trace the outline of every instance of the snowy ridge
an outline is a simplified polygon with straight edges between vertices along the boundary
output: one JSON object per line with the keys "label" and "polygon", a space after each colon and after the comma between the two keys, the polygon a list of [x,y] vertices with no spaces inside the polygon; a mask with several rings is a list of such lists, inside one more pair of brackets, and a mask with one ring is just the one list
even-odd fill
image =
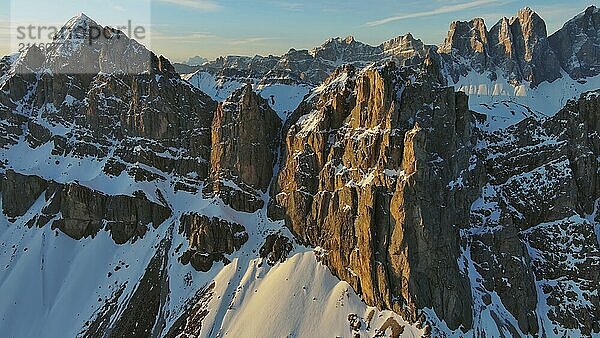
{"label": "snowy ridge", "polygon": [[[253,86],[253,90],[268,101],[269,105],[280,117],[284,121],[295,110],[312,88],[309,84],[287,84],[286,82],[278,83],[261,83],[255,80],[248,80]],[[198,71],[194,73],[185,75],[182,77],[195,87],[207,94],[214,100],[221,102],[227,100],[233,92],[242,87],[247,82],[244,80],[240,80],[217,77],[205,71]]]}
{"label": "snowy ridge", "polygon": [[[535,88],[531,88],[528,83],[517,85],[511,84],[506,79],[501,77],[494,81],[490,80],[488,75],[473,71],[455,83],[450,77],[448,80],[450,85],[454,86],[456,90],[462,91],[469,95],[469,101],[471,109],[485,113],[480,106],[497,106],[501,102],[509,102],[513,104],[526,107],[533,111],[538,112],[546,116],[554,116],[569,100],[576,99],[582,94],[600,88],[600,76],[579,80],[573,80],[564,72],[562,78],[558,79],[551,83],[546,82],[542,83]],[[517,119],[512,124],[521,121]]]}
{"label": "snowy ridge", "polygon": [[[328,269],[316,261],[314,252],[305,249],[292,256],[284,263],[273,268],[268,267],[256,260],[240,267],[238,261],[224,268],[215,279],[215,283],[222,286],[215,289],[210,307],[222,310],[211,312],[205,320],[209,323],[218,322],[216,317],[224,313],[221,324],[217,327],[207,326],[200,336],[206,336],[210,334],[238,336],[258,336],[271,337],[283,335],[301,337],[332,336],[346,336],[357,334],[362,337],[373,337],[379,332],[388,335],[392,335],[392,329],[380,330],[390,318],[404,327],[403,337],[420,337],[424,331],[415,328],[390,311],[382,311],[366,306],[347,283],[341,282],[331,275]],[[349,315],[355,314],[361,324],[359,330],[352,330],[349,321]],[[238,283],[223,289],[231,281]],[[274,315],[278,320],[268,320]],[[235,290],[231,298],[229,290]]]}

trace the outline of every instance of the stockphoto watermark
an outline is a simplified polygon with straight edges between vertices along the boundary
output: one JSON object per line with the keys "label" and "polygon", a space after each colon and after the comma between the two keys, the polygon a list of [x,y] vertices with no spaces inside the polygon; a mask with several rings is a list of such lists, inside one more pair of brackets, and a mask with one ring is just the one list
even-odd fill
{"label": "stockphoto watermark", "polygon": [[[86,6],[90,3],[78,4],[71,1],[45,2],[38,0],[12,0],[11,5],[10,30],[11,51],[25,61],[23,66],[17,68],[22,72],[36,72],[42,68],[55,74],[64,73],[70,74],[83,73],[88,74],[107,73],[138,74],[148,72],[152,64],[151,51],[150,7],[148,1],[139,1],[138,5],[128,10],[117,10],[109,8],[89,8],[87,13],[76,6]],[[49,14],[40,15],[45,11]],[[138,0],[132,0],[130,4]]]}
{"label": "stockphoto watermark", "polygon": [[139,42],[144,42],[148,37],[146,27],[139,25],[133,25],[132,20],[129,20],[126,26],[109,27],[109,26],[103,27],[99,25],[79,25],[71,28],[67,27],[51,26],[42,25],[40,26],[32,24],[27,25],[18,25],[14,27],[15,31],[15,41],[17,44],[19,54],[29,47],[36,46],[43,50],[57,44],[83,40],[90,46],[103,40],[121,39],[132,38]]}

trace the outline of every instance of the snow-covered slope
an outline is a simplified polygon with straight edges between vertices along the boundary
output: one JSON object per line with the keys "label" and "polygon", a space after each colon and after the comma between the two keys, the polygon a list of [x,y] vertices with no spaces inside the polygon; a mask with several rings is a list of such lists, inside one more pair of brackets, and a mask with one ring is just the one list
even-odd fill
{"label": "snow-covered slope", "polygon": [[[573,80],[568,74],[564,73],[562,77],[551,83],[544,82],[533,88],[527,83],[516,85],[511,83],[502,77],[492,81],[488,73],[480,74],[472,70],[466,76],[462,77],[456,82],[449,78],[449,84],[454,86],[456,90],[462,91],[469,95],[469,101],[471,109],[483,113],[487,113],[488,107],[496,106],[502,102],[509,102],[514,105],[526,107],[533,111],[545,116],[554,116],[569,100],[576,99],[583,93],[600,88],[600,76],[577,80]],[[509,124],[503,123],[505,127],[521,120],[519,119],[511,119]],[[512,118],[501,111],[497,113],[503,115],[508,119]]]}
{"label": "snow-covered slope", "polygon": [[[391,311],[380,311],[375,308],[367,307],[355,293],[350,285],[335,278],[326,267],[317,262],[315,253],[311,250],[301,249],[285,262],[272,268],[255,259],[247,265],[241,265],[236,261],[224,268],[215,279],[215,286],[208,307],[211,311],[205,319],[205,323],[216,323],[206,326],[200,336],[215,335],[265,337],[285,336],[292,337],[342,337],[357,334],[362,337],[371,337],[378,333],[392,335],[392,326],[386,328],[383,324],[394,322],[403,328],[403,337],[420,337],[423,331],[411,326]],[[354,315],[356,322],[352,322]]]}
{"label": "snow-covered slope", "polygon": [[231,78],[222,77],[218,78],[216,76],[204,71],[199,71],[195,73],[184,75],[183,78],[197,88],[209,95],[212,99],[220,102],[225,100],[236,90],[242,87],[245,83],[249,82],[253,84],[253,89],[265,99],[267,100],[272,109],[276,111],[282,120],[286,120],[287,116],[293,112],[312,88],[310,85],[301,83],[295,84],[289,84],[285,82],[279,83],[262,83],[258,80],[250,80]]}

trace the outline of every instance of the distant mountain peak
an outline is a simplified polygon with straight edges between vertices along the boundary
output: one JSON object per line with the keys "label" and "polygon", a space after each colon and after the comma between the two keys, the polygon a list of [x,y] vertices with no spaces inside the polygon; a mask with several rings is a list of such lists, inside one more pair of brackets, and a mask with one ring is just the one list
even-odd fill
{"label": "distant mountain peak", "polygon": [[411,33],[407,33],[407,34],[396,37],[383,43],[381,47],[386,55],[411,55],[424,54],[425,50],[425,46],[421,40],[414,37]]}
{"label": "distant mountain peak", "polygon": [[387,41],[403,41],[407,42],[412,41],[420,41],[422,40],[415,38],[410,32],[403,35],[400,35],[395,38]]}
{"label": "distant mountain peak", "polygon": [[528,23],[536,24],[541,26],[543,25],[545,31],[546,22],[545,24],[545,22],[536,12],[529,7],[525,7],[518,11],[517,15],[511,19],[511,23],[518,19],[521,23],[521,24]]}
{"label": "distant mountain peak", "polygon": [[44,67],[54,73],[81,74],[96,74],[100,72],[111,73],[123,73],[140,74],[148,71],[151,65],[152,54],[144,45],[129,37],[124,33],[99,24],[84,13],[80,13],[66,22],[55,36],[52,43],[45,50],[46,57]]}
{"label": "distant mountain peak", "polygon": [[590,17],[599,13],[600,9],[594,5],[591,5],[588,7],[582,12],[578,15],[572,19],[570,21],[576,20],[575,21],[579,20],[583,18]]}
{"label": "distant mountain peak", "polygon": [[592,5],[584,11],[565,23],[563,27],[549,37],[549,41],[553,49],[556,51],[564,69],[570,76],[576,79],[595,76],[600,74],[600,67],[598,67],[598,45],[600,45],[600,12],[598,8]]}
{"label": "distant mountain peak", "polygon": [[359,41],[358,41],[352,36],[350,35],[344,38],[340,37],[336,37],[330,38],[324,42],[324,43],[320,46],[315,49],[321,48],[325,48],[329,46],[336,45],[351,45],[358,44],[363,45],[363,43]]}
{"label": "distant mountain peak", "polygon": [[89,16],[82,12],[80,13],[76,16],[75,17],[81,20],[93,21]]}
{"label": "distant mountain peak", "polygon": [[81,13],[69,19],[63,27],[64,28],[69,29],[73,29],[79,27],[88,27],[98,25],[95,21],[85,14]]}
{"label": "distant mountain peak", "polygon": [[535,11],[530,8],[531,7],[526,6],[518,11],[518,15],[531,15],[536,14]]}

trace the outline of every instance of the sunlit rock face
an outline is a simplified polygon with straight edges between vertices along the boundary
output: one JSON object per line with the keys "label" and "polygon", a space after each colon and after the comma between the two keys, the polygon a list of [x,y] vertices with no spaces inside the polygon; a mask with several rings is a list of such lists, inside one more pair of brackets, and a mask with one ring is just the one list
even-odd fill
{"label": "sunlit rock face", "polygon": [[471,122],[466,96],[451,89],[412,82],[393,64],[382,68],[360,71],[353,68],[344,69],[330,78],[319,94],[302,105],[286,131],[282,162],[273,209],[281,209],[287,224],[302,241],[325,249],[322,259],[335,273],[362,293],[368,303],[392,309],[415,321],[421,308],[431,307],[454,328],[470,329],[472,322],[471,292],[467,278],[460,273],[457,262],[460,242],[459,230],[461,223],[468,219],[469,197],[462,193],[458,196],[448,188],[450,181],[460,172],[468,167],[473,145],[470,138]]}

